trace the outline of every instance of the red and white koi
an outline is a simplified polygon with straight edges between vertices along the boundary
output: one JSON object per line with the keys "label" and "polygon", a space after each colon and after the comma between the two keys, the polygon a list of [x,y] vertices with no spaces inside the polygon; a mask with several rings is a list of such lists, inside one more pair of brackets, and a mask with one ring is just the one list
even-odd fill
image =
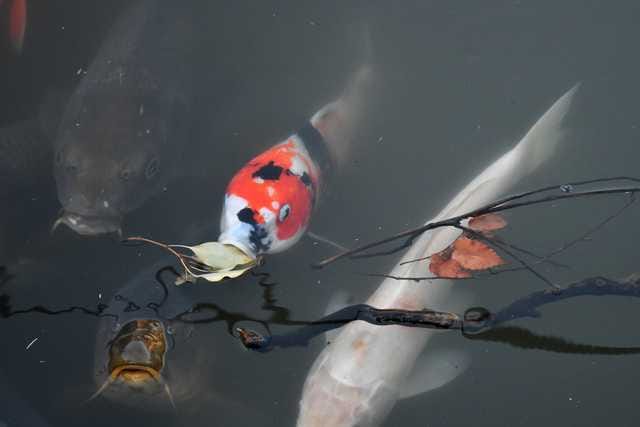
{"label": "red and white koi", "polygon": [[[186,270],[186,280],[201,277],[213,282],[238,276],[257,265],[262,256],[286,250],[299,241],[307,229],[321,189],[336,166],[345,160],[356,124],[360,121],[363,91],[368,87],[371,79],[371,69],[367,66],[359,69],[341,97],[317,111],[306,124],[285,140],[268,149],[251,160],[234,175],[227,187],[221,219],[221,231],[218,241],[204,243],[193,247],[180,245],[162,245],[175,253]],[[176,249],[188,249],[196,256],[188,256],[178,253]],[[130,238],[148,241],[140,238]]]}
{"label": "red and white koi", "polygon": [[290,137],[255,157],[236,173],[228,185],[221,221],[221,234],[218,241],[223,244],[232,244],[254,258],[263,254],[280,252],[289,248],[299,240],[307,229],[323,180],[330,174],[334,162],[325,138],[319,130],[318,124],[334,107],[330,104],[315,115],[311,121]]}

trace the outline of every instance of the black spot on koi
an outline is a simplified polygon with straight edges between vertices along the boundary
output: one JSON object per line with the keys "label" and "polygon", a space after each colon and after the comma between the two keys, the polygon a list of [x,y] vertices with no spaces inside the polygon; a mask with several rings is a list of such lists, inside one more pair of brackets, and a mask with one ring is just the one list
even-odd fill
{"label": "black spot on koi", "polygon": [[251,175],[254,178],[260,178],[264,180],[278,180],[283,171],[283,168],[275,165],[273,161],[270,161],[268,164],[262,167]]}

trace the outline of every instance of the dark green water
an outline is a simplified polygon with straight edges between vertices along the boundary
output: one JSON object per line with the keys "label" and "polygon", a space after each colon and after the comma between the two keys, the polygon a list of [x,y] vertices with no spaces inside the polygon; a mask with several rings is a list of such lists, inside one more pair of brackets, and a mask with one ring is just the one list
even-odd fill
{"label": "dark green water", "polygon": [[[517,190],[604,176],[637,175],[640,130],[637,77],[640,71],[637,53],[639,6],[634,2],[469,1],[337,2],[190,2],[183,5],[200,9],[200,18],[195,22],[198,89],[202,108],[193,140],[173,142],[187,145],[186,170],[194,163],[203,172],[175,180],[164,191],[125,217],[124,233],[182,242],[188,229],[207,223],[210,228],[188,243],[215,238],[226,183],[249,158],[284,137],[338,93],[359,58],[357,38],[363,23],[370,28],[377,82],[358,149],[318,207],[310,229],[350,247],[419,224],[434,215],[471,177],[512,146],[556,98],[578,81],[583,82],[567,119],[568,134],[553,160],[517,186]],[[176,382],[184,382],[194,395],[174,409],[137,408],[102,398],[84,403],[97,390],[94,357],[105,348],[95,344],[100,319],[78,313],[53,316],[35,313],[0,320],[2,387],[21,397],[0,404],[0,425],[29,425],[10,421],[33,411],[53,426],[181,426],[294,425],[304,378],[325,341],[319,337],[309,346],[261,354],[246,351],[229,333],[223,321],[190,325],[189,339],[177,340],[169,358]],[[566,355],[466,340],[453,332],[444,339],[472,353],[472,365],[462,376],[441,389],[399,402],[383,425],[475,426],[516,425],[636,426],[637,356]],[[74,305],[92,307],[107,302],[140,272],[149,271],[165,255],[153,247],[124,247],[113,237],[83,238],[66,229],[48,233],[60,207],[49,164],[34,181],[0,183],[7,191],[0,204],[0,261],[14,277],[2,287],[15,309],[39,305],[59,309]],[[0,50],[0,123],[4,128],[37,116],[49,94],[73,89],[126,2],[66,1],[29,3],[29,22],[22,55]],[[287,308],[293,321],[320,318],[332,293],[344,288],[360,303],[378,286],[379,279],[364,277],[361,272],[389,272],[398,257],[341,263],[322,271],[312,270],[309,264],[333,253],[331,248],[305,238],[289,251],[270,257],[260,271],[269,273],[277,306]],[[542,318],[516,323],[535,331],[599,345],[639,346],[635,324],[639,301],[618,297],[589,297],[545,307]],[[601,198],[523,210],[507,215],[510,226],[504,237],[539,254],[551,251],[617,210],[623,199]],[[599,274],[619,279],[637,271],[637,207],[633,206],[590,239],[557,257],[572,269],[542,269],[560,284]],[[197,284],[186,291],[192,301],[213,303],[236,316],[269,319],[258,278],[251,276],[219,285]],[[524,271],[459,283],[474,290],[475,303],[494,310],[546,285]],[[280,317],[271,323],[272,332],[285,332],[291,329]]]}

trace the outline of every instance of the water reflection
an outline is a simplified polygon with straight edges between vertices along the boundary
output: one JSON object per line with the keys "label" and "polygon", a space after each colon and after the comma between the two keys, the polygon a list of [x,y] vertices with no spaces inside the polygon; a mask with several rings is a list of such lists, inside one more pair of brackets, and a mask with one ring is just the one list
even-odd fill
{"label": "water reflection", "polygon": [[[229,333],[242,324],[277,337],[280,327],[305,327],[307,319],[317,319],[334,289],[348,289],[362,302],[375,281],[351,274],[358,268],[347,262],[330,272],[308,272],[307,264],[320,256],[304,241],[266,267],[279,279],[280,301],[265,315],[251,297],[267,289],[245,286],[251,277],[185,295],[186,304],[167,296],[166,308],[181,311],[171,317],[162,311],[162,293],[155,286],[147,252],[140,256],[102,239],[85,239],[68,232],[92,234],[132,229],[165,241],[181,241],[177,231],[201,215],[216,225],[225,186],[244,162],[287,134],[336,94],[354,59],[344,34],[363,21],[372,21],[381,74],[386,80],[382,107],[372,115],[366,149],[359,150],[314,216],[315,224],[330,240],[376,239],[378,227],[399,229],[420,219],[505,144],[547,99],[576,78],[585,78],[587,102],[581,103],[575,126],[581,146],[567,150],[572,160],[544,170],[545,184],[637,170],[634,85],[637,67],[632,53],[637,36],[635,16],[625,4],[592,6],[505,3],[500,5],[409,2],[398,8],[372,2],[351,12],[348,2],[295,3],[158,2],[164,13],[146,15],[142,24],[129,1],[98,3],[73,0],[62,2],[29,2],[29,27],[22,55],[6,55],[4,26],[0,35],[1,127],[0,152],[0,261],[11,264],[11,297],[2,297],[3,329],[8,390],[16,390],[54,425],[123,425],[138,422],[143,411],[147,423],[157,425],[239,425],[244,420],[236,405],[219,394],[231,395],[270,416],[252,418],[256,426],[275,418],[279,425],[293,424],[302,383],[315,349],[294,348],[265,355],[244,351]],[[460,379],[469,387],[450,388],[399,408],[386,422],[390,425],[409,425],[419,418],[433,425],[576,423],[628,422],[636,416],[632,397],[607,392],[631,384],[632,358],[599,358],[599,370],[577,357],[535,369],[531,359],[550,357],[540,352],[521,352],[516,362],[506,346],[492,346],[488,365]],[[590,275],[632,270],[637,243],[620,244],[607,229],[598,249],[624,248],[611,256],[587,259]],[[539,348],[561,348],[561,342],[542,341],[513,329],[489,329],[467,338],[510,341]],[[100,305],[98,295],[116,295],[133,272],[144,271],[154,292],[139,290]],[[54,109],[37,124],[44,86],[66,86]],[[502,275],[481,288],[488,301],[510,299],[528,283],[498,290]],[[206,164],[207,175],[171,193],[171,183],[190,172],[195,160]],[[193,83],[209,104],[231,92],[239,98],[217,104],[225,114],[217,116],[193,101]],[[559,229],[536,218],[520,230],[530,236],[553,236]],[[57,398],[86,379],[92,381],[69,406],[59,406]],[[206,121],[214,131],[199,135],[207,144],[199,148],[185,128]],[[577,390],[597,404],[569,406],[558,395]],[[80,408],[80,403],[99,389],[114,372],[119,383]],[[367,271],[389,271],[388,258],[364,265]],[[137,392],[125,379],[153,385],[153,393]],[[627,311],[607,306],[608,318],[623,319]],[[63,226],[52,239],[47,232],[56,217]],[[33,267],[33,277],[24,278],[14,264]],[[512,400],[525,386],[530,398],[523,404]],[[550,372],[542,393],[536,393],[541,373]],[[35,336],[42,338],[25,356],[23,346]],[[151,369],[131,369],[126,379],[118,368],[128,364]],[[119,62],[132,45],[139,58]],[[49,261],[61,271],[56,275],[39,268]],[[574,212],[571,223],[578,228],[585,212]],[[91,355],[83,353],[94,337],[99,344]],[[177,22],[187,15],[199,15],[183,28]],[[4,0],[0,9],[2,15],[18,0]],[[192,52],[172,49],[170,39]],[[508,366],[527,365],[511,376]],[[172,409],[163,381],[176,401]],[[225,76],[217,71],[221,63],[231,71]],[[180,389],[190,388],[191,397],[181,398]],[[123,396],[135,396],[129,410]],[[185,147],[192,157],[179,162]],[[203,234],[191,243],[217,236]],[[433,301],[429,307],[452,309]],[[173,77],[193,73],[179,83]],[[39,366],[36,353],[49,362]],[[490,346],[472,346],[479,353]],[[95,331],[97,321],[107,329]],[[100,58],[108,60],[99,72]],[[562,187],[569,195],[578,189]]]}
{"label": "water reflection", "polygon": [[[586,279],[566,288],[561,292],[539,291],[518,299],[505,307],[492,313],[480,308],[468,309],[464,316],[425,310],[417,312],[404,310],[378,309],[362,304],[346,307],[318,320],[297,320],[292,318],[290,310],[275,304],[274,283],[263,284],[263,309],[272,312],[268,317],[257,317],[251,314],[226,309],[223,304],[201,301],[186,288],[175,287],[170,283],[179,275],[173,268],[155,264],[122,287],[109,303],[94,309],[87,307],[72,307],[55,310],[40,305],[25,309],[14,309],[8,304],[10,297],[3,295],[3,317],[9,317],[31,313],[58,315],[78,312],[102,318],[96,337],[96,392],[89,400],[105,398],[141,410],[159,412],[194,411],[202,400],[198,396],[211,386],[202,380],[211,366],[198,352],[203,343],[193,339],[194,328],[220,322],[226,324],[229,340],[216,346],[232,346],[237,325],[262,325],[268,340],[260,343],[257,349],[263,351],[278,347],[307,346],[313,338],[357,320],[366,321],[382,329],[394,325],[462,330],[467,340],[500,342],[521,348],[575,354],[628,355],[640,353],[639,347],[616,347],[572,342],[565,338],[538,334],[521,327],[504,326],[503,324],[521,318],[540,317],[538,310],[549,304],[587,295],[612,295],[640,297],[637,276],[622,283],[601,277]],[[301,327],[284,335],[270,335],[271,326]],[[214,400],[227,408],[239,408],[237,402],[218,396]],[[11,279],[3,268],[3,283]]]}

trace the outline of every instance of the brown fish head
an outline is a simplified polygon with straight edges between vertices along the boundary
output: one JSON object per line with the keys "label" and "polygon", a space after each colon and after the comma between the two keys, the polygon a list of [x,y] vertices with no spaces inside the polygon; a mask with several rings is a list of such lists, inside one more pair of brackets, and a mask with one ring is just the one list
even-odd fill
{"label": "brown fish head", "polygon": [[126,323],[118,332],[108,347],[107,379],[91,398],[92,399],[102,394],[109,395],[125,394],[129,396],[136,395],[140,398],[164,396],[173,407],[173,399],[170,390],[163,377],[163,373],[167,348],[167,341],[164,324],[156,319],[137,319]]}
{"label": "brown fish head", "polygon": [[168,127],[164,104],[153,97],[116,90],[104,95],[98,92],[84,98],[74,114],[68,114],[59,129],[54,156],[54,174],[56,181],[58,197],[64,212],[56,224],[65,224],[78,233],[85,235],[98,235],[119,230],[122,217],[127,213],[137,208],[162,189],[168,180],[169,161],[176,159],[172,152],[180,141],[169,144],[167,131]]}

